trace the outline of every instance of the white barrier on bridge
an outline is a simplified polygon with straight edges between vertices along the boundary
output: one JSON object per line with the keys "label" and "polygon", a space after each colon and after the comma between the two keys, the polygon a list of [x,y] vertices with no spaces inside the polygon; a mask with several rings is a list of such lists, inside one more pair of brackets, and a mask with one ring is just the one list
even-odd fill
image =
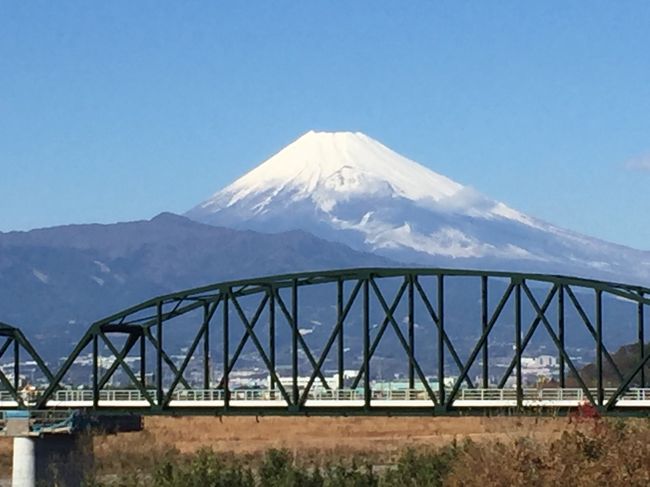
{"label": "white barrier on bridge", "polygon": [[[549,408],[576,407],[586,403],[589,399],[581,388],[566,389],[523,389],[522,406],[526,408]],[[500,408],[517,406],[517,391],[513,389],[460,389],[453,403],[456,408]],[[433,407],[434,403],[425,391],[418,389],[399,390],[371,390],[370,406],[384,408],[422,408]],[[357,408],[365,406],[363,389],[339,389],[329,390],[319,389],[308,393],[304,406],[308,408]],[[220,408],[225,406],[224,391],[219,389],[183,389],[174,392],[170,398],[168,408]],[[284,408],[289,406],[280,392],[263,389],[230,390],[229,406],[236,408]],[[109,389],[100,391],[97,408],[147,408],[157,404],[155,389],[147,391],[151,402],[138,390]],[[47,408],[93,408],[93,393],[90,389],[77,390],[58,390],[47,403]],[[632,388],[623,394],[616,403],[617,408],[650,408],[650,389]],[[7,391],[0,391],[0,408],[12,409],[19,406],[14,398]],[[604,389],[605,404],[614,394],[616,389]],[[35,405],[35,397],[25,395],[22,400],[28,405]],[[593,398],[597,398],[597,389],[590,389]]]}
{"label": "white barrier on bridge", "polygon": [[[547,408],[576,407],[588,402],[588,397],[581,388],[552,389],[523,389],[522,406],[528,408]],[[460,408],[500,408],[517,406],[517,391],[513,389],[470,389],[462,388],[458,392],[452,406]],[[433,407],[434,403],[425,390],[408,389],[404,390],[371,390],[370,406],[383,408],[400,407],[424,408]],[[304,406],[308,408],[354,408],[365,406],[363,389],[327,390],[319,389],[308,393]],[[140,390],[102,390],[99,394],[97,408],[147,408],[157,404],[156,390],[148,390],[149,401]],[[289,405],[278,390],[251,389],[230,391],[229,407],[262,408],[285,408]],[[184,389],[173,392],[168,403],[168,408],[219,408],[225,405],[224,390],[194,390]],[[47,408],[93,408],[93,392],[87,389],[79,390],[58,390],[47,403]],[[631,388],[620,397],[615,406],[622,408],[650,408],[650,389]],[[7,391],[0,391],[0,408],[14,408],[19,405]],[[605,404],[613,395],[616,389],[604,389]],[[35,397],[21,397],[27,405],[35,405]],[[589,389],[592,396],[597,397],[597,389]]]}

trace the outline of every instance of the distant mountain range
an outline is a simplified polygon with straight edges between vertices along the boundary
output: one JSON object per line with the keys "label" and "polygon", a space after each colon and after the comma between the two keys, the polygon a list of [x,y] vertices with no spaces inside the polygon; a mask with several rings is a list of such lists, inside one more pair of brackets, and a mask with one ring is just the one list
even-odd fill
{"label": "distant mountain range", "polygon": [[21,232],[0,233],[0,320],[19,326],[43,345],[38,348],[46,353],[66,353],[93,321],[156,295],[226,280],[282,273],[343,267],[396,265],[386,258],[356,251],[341,244],[326,241],[299,230],[272,234],[221,228],[194,222],[184,217],[166,213],[149,220],[105,225],[73,225]]}
{"label": "distant mountain range", "polygon": [[269,232],[298,229],[366,251],[416,265],[550,272],[647,284],[650,280],[650,253],[607,242],[566,230],[526,215],[405,158],[364,134],[347,132],[325,133],[309,132],[234,182],[188,212],[185,216],[210,224]]}
{"label": "distant mountain range", "polygon": [[[104,225],[74,225],[0,234],[0,320],[22,327],[43,353],[53,358],[67,353],[92,321],[159,294],[226,280],[292,272],[348,267],[419,266],[455,267],[559,273],[645,284],[650,283],[650,253],[606,242],[565,230],[525,215],[403,157],[361,133],[308,133],[182,217],[166,212],[150,220]],[[474,325],[463,320],[450,324],[450,334],[473,341]],[[309,320],[319,321],[317,305],[309,310]],[[317,341],[323,331],[316,327],[311,338]],[[617,304],[609,312],[618,313]]]}

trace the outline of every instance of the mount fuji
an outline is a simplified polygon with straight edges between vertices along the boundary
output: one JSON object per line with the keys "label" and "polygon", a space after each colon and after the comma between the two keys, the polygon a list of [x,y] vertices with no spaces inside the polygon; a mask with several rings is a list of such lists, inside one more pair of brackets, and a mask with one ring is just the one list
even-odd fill
{"label": "mount fuji", "polygon": [[607,242],[570,231],[524,214],[467,186],[458,183],[402,156],[362,133],[340,132],[331,133],[310,131],[234,182],[186,213],[187,217],[200,222],[240,229],[274,232],[300,229],[329,240],[346,244],[357,250],[368,251],[409,265],[465,267],[559,273],[648,284],[650,280],[650,253]]}

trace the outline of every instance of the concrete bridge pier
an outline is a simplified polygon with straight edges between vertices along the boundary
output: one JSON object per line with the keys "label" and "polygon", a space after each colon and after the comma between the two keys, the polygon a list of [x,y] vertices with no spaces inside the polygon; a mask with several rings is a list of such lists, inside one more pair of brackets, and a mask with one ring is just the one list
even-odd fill
{"label": "concrete bridge pier", "polygon": [[0,412],[0,436],[14,437],[12,487],[36,487],[40,486],[77,487],[83,484],[93,472],[94,458],[92,435],[98,431],[107,434],[115,434],[120,432],[141,431],[143,427],[141,415],[110,415],[92,416],[79,411],[54,411],[10,410]]}
{"label": "concrete bridge pier", "polygon": [[12,480],[12,486],[35,487],[36,483],[36,479],[35,438],[27,437],[15,437],[13,441],[13,457]]}
{"label": "concrete bridge pier", "polygon": [[63,487],[82,485],[92,471],[94,457],[90,435],[73,433],[63,433],[59,434],[47,434],[40,436],[15,436],[13,443],[13,460],[12,487],[35,487],[45,485],[55,485]]}

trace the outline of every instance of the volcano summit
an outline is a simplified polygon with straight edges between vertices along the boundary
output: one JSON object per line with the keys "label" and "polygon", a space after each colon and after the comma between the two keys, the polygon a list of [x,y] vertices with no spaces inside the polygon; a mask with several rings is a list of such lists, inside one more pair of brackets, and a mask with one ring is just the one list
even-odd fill
{"label": "volcano summit", "polygon": [[373,252],[408,264],[536,271],[645,282],[650,281],[650,253],[636,250],[575,233],[526,215],[402,156],[363,133],[310,131],[234,182],[188,212],[186,216],[203,223],[268,232],[301,229],[327,239],[344,243],[356,249]]}

